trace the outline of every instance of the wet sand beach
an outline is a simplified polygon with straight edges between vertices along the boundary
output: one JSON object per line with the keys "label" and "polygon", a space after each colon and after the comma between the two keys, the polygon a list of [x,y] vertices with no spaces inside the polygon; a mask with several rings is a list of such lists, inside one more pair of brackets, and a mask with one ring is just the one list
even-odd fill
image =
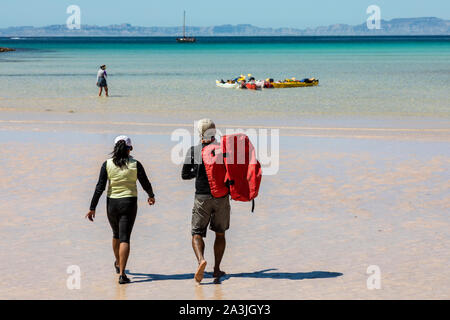
{"label": "wet sand beach", "polygon": [[[250,212],[250,204],[232,202],[231,228],[227,234],[227,248],[223,261],[223,270],[227,272],[221,284],[215,284],[208,273],[200,286],[193,281],[196,263],[190,242],[190,223],[194,192],[193,182],[181,181],[181,165],[171,163],[170,153],[176,142],[170,140],[170,133],[177,128],[192,130],[194,117],[178,118],[171,116],[74,113],[32,113],[4,112],[0,117],[0,141],[2,148],[2,164],[0,168],[0,231],[2,235],[0,269],[9,281],[0,287],[0,299],[448,299],[450,295],[450,233],[450,147],[449,123],[446,119],[368,120],[329,121],[325,119],[276,122],[266,118],[252,123],[249,119],[236,120],[226,115],[214,119],[219,127],[233,126],[245,128],[280,128],[280,163],[278,175],[264,176],[254,214]],[[144,191],[139,187],[139,211],[132,237],[130,259],[127,268],[132,284],[119,286],[113,268],[110,227],[106,218],[104,194],[99,204],[95,224],[84,220],[102,162],[108,157],[115,135],[130,134],[135,146],[134,155],[145,167],[155,190],[157,204],[153,207],[146,206]],[[372,265],[380,266],[381,274],[381,290],[367,289],[367,268]],[[81,289],[67,289],[67,266],[76,265],[81,268]],[[206,241],[207,272],[212,272],[214,234],[209,231]]]}

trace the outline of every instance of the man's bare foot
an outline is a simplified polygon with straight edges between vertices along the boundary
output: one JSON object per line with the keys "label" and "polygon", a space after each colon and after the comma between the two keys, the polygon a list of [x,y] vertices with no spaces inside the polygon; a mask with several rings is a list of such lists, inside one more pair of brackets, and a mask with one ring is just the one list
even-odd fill
{"label": "man's bare foot", "polygon": [[226,275],[226,272],[219,270],[215,271],[214,270],[213,277],[214,278],[218,278],[222,277]]}
{"label": "man's bare foot", "polygon": [[197,282],[200,283],[203,279],[204,275],[204,271],[206,267],[207,263],[205,260],[202,260],[199,264],[196,272],[194,277]]}

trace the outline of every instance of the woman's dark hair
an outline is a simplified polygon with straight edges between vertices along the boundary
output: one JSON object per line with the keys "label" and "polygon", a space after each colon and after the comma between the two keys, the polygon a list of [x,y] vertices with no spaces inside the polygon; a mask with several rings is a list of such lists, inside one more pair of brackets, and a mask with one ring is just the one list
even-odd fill
{"label": "woman's dark hair", "polygon": [[127,146],[125,141],[123,140],[119,140],[115,145],[113,152],[111,153],[112,155],[113,163],[117,166],[121,168],[126,168],[129,160],[129,151],[131,148]]}

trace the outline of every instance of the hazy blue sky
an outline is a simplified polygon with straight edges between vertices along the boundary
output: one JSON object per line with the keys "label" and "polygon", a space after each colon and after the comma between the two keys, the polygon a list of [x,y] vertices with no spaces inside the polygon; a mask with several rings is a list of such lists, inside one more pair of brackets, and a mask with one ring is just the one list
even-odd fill
{"label": "hazy blue sky", "polygon": [[367,18],[366,9],[369,5],[375,4],[381,7],[382,19],[389,19],[399,17],[413,17],[434,16],[446,19],[450,19],[450,0],[444,0],[313,0],[309,1],[301,0],[262,0],[248,1],[230,0],[226,1],[208,0],[168,0],[164,1],[146,0],[69,0],[0,0],[0,27],[29,25],[38,26],[53,24],[64,24],[68,16],[66,9],[72,3],[81,7],[81,23],[103,25],[126,23],[144,26],[171,26],[180,25],[182,20],[182,12],[185,8],[188,13],[188,25],[205,26],[227,24],[251,24],[264,27],[279,27],[283,26],[301,28],[338,23],[357,24],[364,22]]}

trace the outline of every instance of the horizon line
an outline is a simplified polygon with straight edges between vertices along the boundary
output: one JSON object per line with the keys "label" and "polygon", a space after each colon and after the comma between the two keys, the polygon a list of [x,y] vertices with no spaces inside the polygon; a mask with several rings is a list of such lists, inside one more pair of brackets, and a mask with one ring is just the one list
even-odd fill
{"label": "horizon line", "polygon": [[[425,38],[430,37],[450,37],[450,34],[392,34],[388,35],[384,34],[379,35],[375,34],[365,35],[352,35],[339,34],[335,35],[221,35],[195,36],[195,38],[320,38],[341,38],[345,37],[358,38],[373,38],[414,37],[421,37]],[[5,38],[11,39],[16,37],[20,39],[33,38],[175,38],[179,35],[132,35],[134,36],[126,35],[56,35],[16,36],[12,35],[4,36],[0,35],[0,39]]]}

